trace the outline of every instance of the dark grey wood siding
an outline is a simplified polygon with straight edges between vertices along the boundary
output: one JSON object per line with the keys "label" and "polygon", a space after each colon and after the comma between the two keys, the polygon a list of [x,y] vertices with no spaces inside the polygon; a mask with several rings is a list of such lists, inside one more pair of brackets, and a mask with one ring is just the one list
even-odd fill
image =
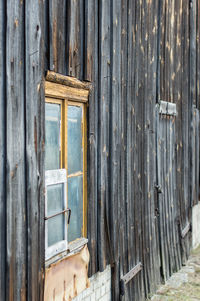
{"label": "dark grey wood siding", "polygon": [[44,90],[43,86],[44,78],[44,24],[44,13],[43,2],[15,1],[1,1],[0,8],[0,75],[1,79],[0,98],[0,255],[0,300],[43,300],[44,242],[44,134]]}
{"label": "dark grey wood siding", "polygon": [[171,274],[181,268],[181,247],[180,243],[181,239],[178,220],[180,215],[179,208],[179,204],[177,196],[176,169],[176,117],[174,116],[168,116],[157,113],[157,151],[158,187],[158,209],[159,231],[159,236],[161,260],[161,272],[164,279],[167,280]]}
{"label": "dark grey wood siding", "polygon": [[[163,276],[160,272],[163,253],[160,243],[160,225],[157,208],[160,196],[155,188],[159,177],[157,143],[157,135],[166,129],[163,138],[175,162],[172,167],[176,185],[177,211],[173,229],[179,228],[177,240],[178,247],[173,270],[167,261],[165,279],[185,261],[190,251],[191,234],[181,238],[181,232],[191,220],[191,206],[199,201],[198,189],[199,179],[199,111],[200,84],[199,59],[200,51],[199,40],[200,0],[182,1],[168,0],[140,1],[118,0],[81,0],[19,1],[14,3],[10,0],[0,4],[0,77],[1,81],[0,122],[0,271],[6,275],[0,279],[0,300],[42,300],[44,267],[44,92],[43,83],[45,71],[50,70],[92,82],[93,88],[90,95],[88,113],[88,233],[91,258],[90,265],[90,275],[102,269],[110,262],[112,270],[112,299],[118,301],[120,293],[120,279],[141,261],[143,268],[125,287],[125,300],[143,300],[149,293],[154,291]],[[161,100],[176,103],[177,109],[176,126],[173,130],[173,138],[167,128],[156,122],[156,104]],[[164,198],[171,202],[170,194],[165,193]],[[170,192],[173,197],[174,189],[170,186]]]}
{"label": "dark grey wood siding", "polygon": [[[6,218],[5,216],[6,212],[5,191],[6,193],[5,177],[6,171],[5,167],[6,163],[5,158],[6,147],[5,138],[6,132],[5,134],[6,129],[5,125],[6,95],[6,82],[5,65],[6,51],[5,47],[6,43],[5,42],[6,38],[5,31],[5,26],[6,14],[5,3],[1,0],[0,7],[0,255],[0,271],[1,275],[5,275],[6,259],[5,255],[6,251],[5,249],[6,243]],[[0,299],[5,301],[5,285],[6,277],[0,277]]]}

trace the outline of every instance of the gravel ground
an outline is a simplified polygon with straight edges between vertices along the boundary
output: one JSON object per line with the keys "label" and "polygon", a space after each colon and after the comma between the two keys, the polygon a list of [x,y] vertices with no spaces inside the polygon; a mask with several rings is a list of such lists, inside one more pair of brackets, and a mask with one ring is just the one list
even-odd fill
{"label": "gravel ground", "polygon": [[200,247],[193,251],[186,265],[180,271],[176,273],[169,279],[165,285],[161,286],[153,297],[148,300],[157,301],[195,301],[200,300]]}

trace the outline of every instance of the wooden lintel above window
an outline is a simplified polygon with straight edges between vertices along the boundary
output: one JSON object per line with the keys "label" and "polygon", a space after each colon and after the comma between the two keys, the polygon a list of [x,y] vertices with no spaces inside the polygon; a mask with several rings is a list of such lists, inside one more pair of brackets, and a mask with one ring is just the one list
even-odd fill
{"label": "wooden lintel above window", "polygon": [[47,81],[45,81],[45,95],[48,97],[52,97],[62,99],[67,99],[72,101],[76,101],[85,103],[88,102],[89,91],[87,90],[74,88],[51,82]]}
{"label": "wooden lintel above window", "polygon": [[89,93],[92,88],[92,87],[91,83],[81,81],[73,77],[63,75],[50,71],[48,71],[46,76],[45,87],[45,92],[46,96],[50,96],[53,95],[59,98],[66,98],[70,100],[76,101],[87,102],[88,100]]}

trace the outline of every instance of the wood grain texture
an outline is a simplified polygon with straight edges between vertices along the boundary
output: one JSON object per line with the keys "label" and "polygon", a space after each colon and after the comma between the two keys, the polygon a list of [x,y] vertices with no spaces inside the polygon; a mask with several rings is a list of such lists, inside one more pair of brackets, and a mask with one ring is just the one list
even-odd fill
{"label": "wood grain texture", "polygon": [[[111,37],[110,28],[111,0],[107,1],[104,0],[99,6],[99,35],[100,33],[99,40],[99,53],[101,53],[99,64],[99,105],[98,110],[99,114],[98,133],[99,137],[98,148],[98,164],[99,168],[98,175],[98,235],[98,249],[102,251],[99,254],[99,266],[100,270],[104,270],[106,266],[108,257],[112,253],[110,241],[109,214],[110,207],[109,202],[109,186],[110,186],[108,158],[110,155],[110,132],[109,128],[110,122],[110,92],[111,94],[110,85],[110,78],[111,74],[110,65],[110,41]],[[108,248],[106,248],[106,239],[108,239]],[[105,126],[102,127],[103,123]]]}
{"label": "wood grain texture", "polygon": [[162,276],[165,280],[169,278],[176,270],[180,269],[181,265],[180,259],[181,257],[181,253],[179,241],[180,241],[178,223],[177,223],[179,216],[178,209],[179,203],[177,198],[176,191],[173,187],[174,184],[176,188],[176,175],[175,148],[175,133],[176,117],[169,117],[158,114],[157,119],[157,140],[158,180],[158,184],[161,188],[161,192],[159,194],[159,225],[161,257],[161,262]]}
{"label": "wood grain texture", "polygon": [[65,76],[61,74],[50,71],[47,71],[46,80],[49,81],[63,85],[68,86],[74,88],[81,89],[85,89],[90,91],[92,88],[92,87],[91,83],[87,82],[84,82],[77,79],[73,77]]}
{"label": "wood grain texture", "polygon": [[7,267],[6,272],[6,300],[26,300],[26,281],[27,277],[26,270],[26,254],[27,250],[26,237],[27,226],[26,211],[26,200],[25,196],[26,192],[25,177],[26,177],[25,168],[25,99],[24,91],[25,87],[25,80],[24,76],[25,64],[24,52],[25,48],[24,33],[24,3],[20,2],[7,1],[7,14],[6,59],[6,106],[6,159],[7,164],[6,185],[6,237],[7,241],[6,252]]}
{"label": "wood grain texture", "polygon": [[65,98],[69,100],[81,102],[88,102],[88,99],[89,91],[84,89],[79,89],[67,86],[61,85],[57,83],[53,83],[51,82],[45,81],[45,92],[46,96],[50,97],[53,96],[57,98],[61,98],[61,99]]}
{"label": "wood grain texture", "polygon": [[84,1],[80,0],[70,0],[68,1],[67,10],[67,73],[68,75],[76,77],[81,80],[83,79],[84,69],[83,60],[84,62],[84,5]]}
{"label": "wood grain texture", "polygon": [[67,1],[63,0],[49,0],[51,1],[47,1],[49,17],[48,16],[49,38],[49,43],[48,47],[49,57],[49,62],[50,70],[63,74],[66,74],[67,60],[67,45],[66,41],[67,29]]}
{"label": "wood grain texture", "polygon": [[[6,244],[6,205],[5,201],[6,195],[6,139],[6,120],[5,116],[6,108],[6,67],[5,63],[6,59],[6,48],[5,50],[6,42],[6,33],[4,27],[6,23],[6,7],[3,1],[0,4],[0,64],[0,274],[5,276],[6,256],[5,258]],[[0,300],[5,300],[5,294],[6,292],[5,287],[5,283],[6,277],[0,277]]]}
{"label": "wood grain texture", "polygon": [[[87,112],[88,128],[88,244],[91,257],[90,276],[110,263],[112,272],[112,299],[116,301],[120,294],[119,282],[121,277],[131,271],[138,262],[142,262],[143,268],[126,286],[123,300],[142,300],[155,290],[162,278],[166,279],[184,263],[190,251],[191,239],[190,231],[183,239],[181,232],[191,220],[192,205],[199,201],[199,107],[200,75],[199,66],[200,48],[199,44],[200,26],[200,0],[186,1],[163,0],[147,1],[110,0],[97,1],[85,0],[24,2],[14,3],[9,0],[0,4],[1,25],[0,30],[0,74],[1,82],[0,117],[0,217],[1,221],[0,238],[4,238],[0,245],[0,270],[5,272],[5,255],[7,268],[5,279],[0,279],[0,299],[4,298],[5,291],[7,300],[42,300],[44,267],[44,90],[43,78],[45,68],[52,71],[47,73],[48,83],[46,87],[47,95],[52,96],[56,89],[59,98],[68,97],[72,100],[87,100],[90,88],[88,83],[82,83],[83,80],[92,82],[93,88],[90,92]],[[177,117],[160,116],[156,104],[161,100],[176,104]],[[67,84],[63,91],[58,90],[59,83]]]}
{"label": "wood grain texture", "polygon": [[[98,238],[97,234],[98,230],[97,221],[97,217],[98,213],[97,208],[97,192],[98,186],[97,182],[98,178],[97,176],[98,170],[97,162],[98,158],[97,156],[98,150],[98,82],[98,73],[99,69],[98,62],[98,36],[99,32],[98,25],[98,0],[93,1],[87,0],[85,3],[85,56],[84,65],[85,63],[84,80],[90,80],[93,84],[93,88],[90,94],[89,101],[88,116],[87,114],[88,122],[88,154],[87,158],[88,170],[88,222],[88,234],[90,254],[91,255],[90,259],[89,272],[90,275],[94,274],[98,269],[98,253],[97,242]],[[96,224],[96,227],[93,226]]]}
{"label": "wood grain texture", "polygon": [[25,23],[25,77],[25,126],[24,124],[26,138],[25,141],[26,152],[25,163],[26,161],[25,171],[26,181],[25,185],[26,191],[26,211],[27,249],[27,300],[43,300],[44,280],[43,276],[45,263],[44,246],[44,209],[45,205],[44,198],[44,147],[45,140],[44,129],[44,121],[45,117],[44,112],[44,43],[43,39],[44,31],[44,18],[43,20],[44,5],[42,1],[37,2],[27,2],[25,8],[25,14],[26,18]]}

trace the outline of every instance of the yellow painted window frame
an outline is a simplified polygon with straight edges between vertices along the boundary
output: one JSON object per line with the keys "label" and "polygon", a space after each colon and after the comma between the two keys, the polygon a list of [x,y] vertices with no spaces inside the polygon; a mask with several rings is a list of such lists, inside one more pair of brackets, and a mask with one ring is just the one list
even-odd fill
{"label": "yellow painted window frame", "polygon": [[87,238],[87,107],[89,95],[90,87],[88,83],[85,83],[73,78],[65,76],[48,71],[45,83],[45,102],[50,103],[61,104],[61,168],[67,169],[67,178],[71,176],[68,176],[67,157],[67,147],[65,147],[67,144],[67,111],[68,105],[81,106],[83,111],[82,124],[82,136],[83,158],[83,172],[80,173],[83,175],[83,221],[82,236]]}

